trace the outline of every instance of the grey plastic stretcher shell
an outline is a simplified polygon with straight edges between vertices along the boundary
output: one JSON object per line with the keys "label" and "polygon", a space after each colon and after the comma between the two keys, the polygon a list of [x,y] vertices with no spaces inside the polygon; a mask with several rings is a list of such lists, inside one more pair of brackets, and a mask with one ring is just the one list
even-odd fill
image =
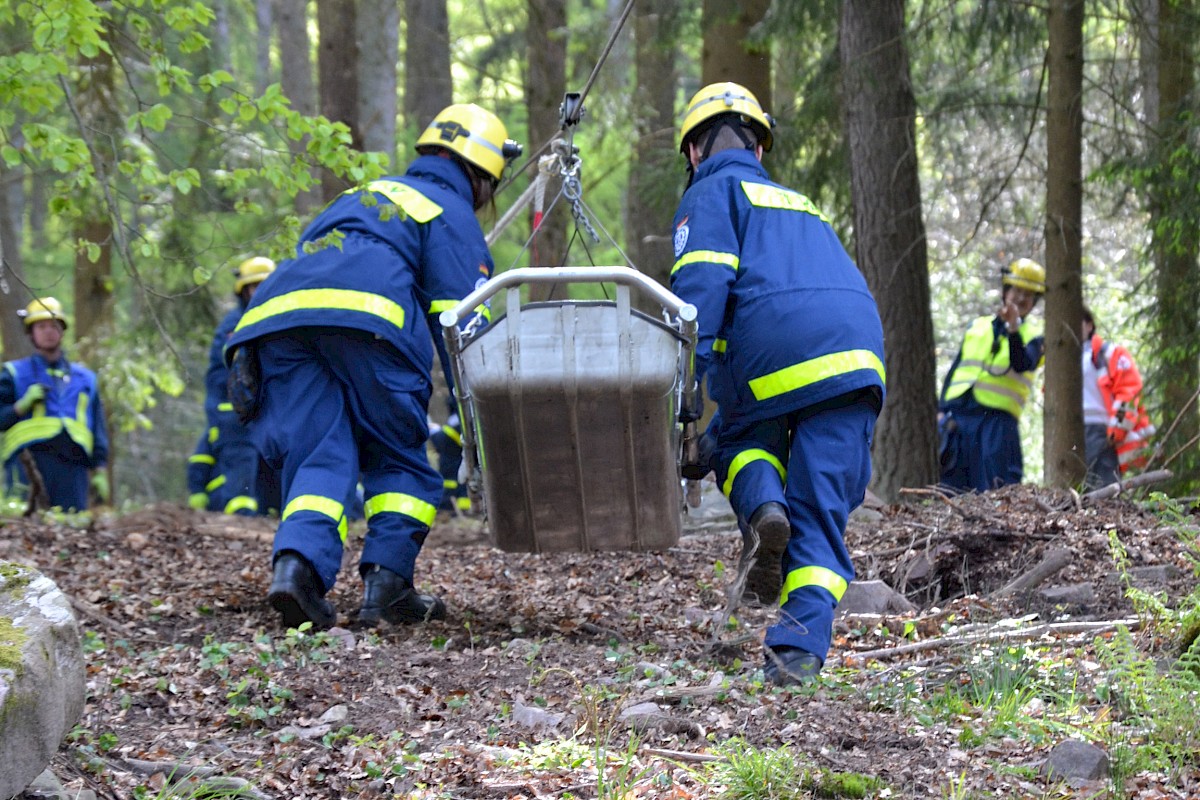
{"label": "grey plastic stretcher shell", "polygon": [[[678,419],[681,403],[691,402],[681,389],[691,385],[696,311],[657,283],[629,267],[517,268],[492,279],[439,318],[451,359],[463,423],[463,450],[472,500],[483,503],[493,544],[509,552],[609,551],[666,549],[677,542],[681,532],[680,429]],[[535,283],[615,283],[615,301],[565,301],[521,303],[520,286]],[[507,291],[507,313],[484,328],[458,325],[499,291]],[[630,307],[630,288],[635,288],[663,307],[662,321]]]}

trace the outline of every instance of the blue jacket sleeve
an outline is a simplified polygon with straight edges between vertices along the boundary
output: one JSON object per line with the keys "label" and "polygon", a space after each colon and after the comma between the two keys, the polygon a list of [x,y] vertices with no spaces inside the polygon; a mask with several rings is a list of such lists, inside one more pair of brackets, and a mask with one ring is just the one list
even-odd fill
{"label": "blue jacket sleeve", "polygon": [[93,399],[94,403],[93,422],[93,444],[91,462],[91,468],[100,468],[107,464],[109,452],[109,442],[103,404],[98,389],[95,389]]}
{"label": "blue jacket sleeve", "polygon": [[0,369],[0,431],[7,430],[13,426],[19,420],[19,415],[13,406],[17,400],[15,379],[9,369]]}
{"label": "blue jacket sleeve", "polygon": [[[701,380],[712,362],[714,344],[724,324],[730,289],[736,279],[741,247],[733,219],[734,211],[727,196],[719,192],[706,192],[701,196],[699,186],[686,194],[676,215],[673,234],[675,259],[670,278],[671,290],[682,299],[696,306],[698,313],[698,336],[696,348],[696,376]],[[695,210],[701,206],[704,210],[698,214]]]}

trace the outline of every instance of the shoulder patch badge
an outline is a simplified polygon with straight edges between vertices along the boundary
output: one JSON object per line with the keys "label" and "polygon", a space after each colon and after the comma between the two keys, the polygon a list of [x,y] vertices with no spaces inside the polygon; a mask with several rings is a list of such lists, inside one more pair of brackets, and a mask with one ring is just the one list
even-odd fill
{"label": "shoulder patch badge", "polygon": [[688,224],[688,218],[684,217],[675,231],[673,239],[674,254],[677,259],[686,247],[690,232]]}

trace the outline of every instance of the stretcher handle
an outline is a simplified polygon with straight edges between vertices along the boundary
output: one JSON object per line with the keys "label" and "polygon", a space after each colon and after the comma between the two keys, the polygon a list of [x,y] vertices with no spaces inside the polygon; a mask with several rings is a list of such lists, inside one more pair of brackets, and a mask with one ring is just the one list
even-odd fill
{"label": "stretcher handle", "polygon": [[516,285],[539,283],[615,283],[635,287],[655,300],[671,315],[684,322],[694,322],[698,315],[694,305],[685,302],[651,278],[632,268],[621,266],[602,266],[598,267],[526,267],[509,270],[487,281],[452,308],[442,311],[438,319],[443,328],[455,328],[464,319],[472,315],[477,307],[486,302],[501,291]]}

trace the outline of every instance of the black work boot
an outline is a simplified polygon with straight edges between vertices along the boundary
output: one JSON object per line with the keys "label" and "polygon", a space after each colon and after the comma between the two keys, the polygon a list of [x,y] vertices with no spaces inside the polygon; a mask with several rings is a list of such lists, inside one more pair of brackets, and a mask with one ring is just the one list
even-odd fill
{"label": "black work boot", "polygon": [[336,622],[336,613],[333,606],[323,598],[324,590],[316,571],[305,558],[295,551],[283,551],[275,560],[273,570],[273,580],[268,593],[268,602],[281,614],[284,625],[290,628],[297,627],[305,622],[311,622],[314,628],[321,630],[331,628]]}
{"label": "black work boot", "polygon": [[785,506],[776,502],[767,502],[755,510],[749,522],[748,530],[744,531],[743,558],[750,557],[754,559],[749,572],[743,598],[766,604],[777,603],[782,586],[782,558],[791,534],[791,525]]}
{"label": "black work boot", "polygon": [[393,571],[378,565],[369,565],[363,574],[364,588],[363,604],[357,613],[357,621],[362,625],[375,626],[382,619],[392,624],[413,624],[446,618],[446,606],[438,596],[419,594],[408,580]]}
{"label": "black work boot", "polygon": [[812,683],[816,680],[822,666],[822,660],[815,655],[796,647],[780,646],[773,648],[765,648],[766,661],[764,669],[764,681],[782,686],[796,686]]}

